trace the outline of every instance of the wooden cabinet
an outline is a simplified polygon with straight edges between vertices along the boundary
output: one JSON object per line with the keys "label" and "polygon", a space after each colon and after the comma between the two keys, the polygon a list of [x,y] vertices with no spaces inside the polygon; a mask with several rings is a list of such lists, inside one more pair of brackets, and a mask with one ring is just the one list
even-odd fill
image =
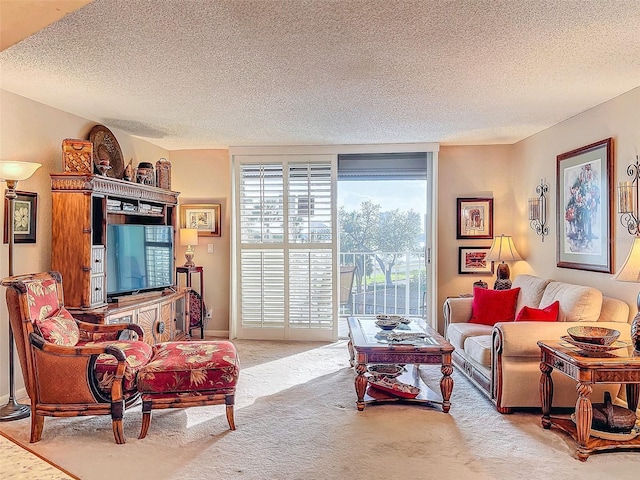
{"label": "wooden cabinet", "polygon": [[187,318],[188,304],[184,290],[162,296],[158,291],[155,298],[149,299],[147,295],[141,295],[138,300],[134,299],[125,306],[121,304],[108,304],[107,287],[108,263],[107,240],[108,224],[162,225],[175,227],[178,192],[168,190],[98,175],[90,175],[71,173],[55,173],[51,175],[52,199],[52,255],[51,268],[62,273],[65,305],[77,317],[89,321],[110,323],[133,322],[142,326],[146,333],[145,338],[151,343],[178,338],[188,331]]}
{"label": "wooden cabinet", "polygon": [[108,324],[121,323],[135,323],[141,326],[144,332],[144,340],[150,344],[172,340],[186,339],[188,335],[189,301],[188,296],[190,289],[182,288],[175,292],[170,290],[160,293],[141,295],[141,299],[132,298],[125,302],[113,303],[101,308],[89,309],[68,309],[73,316],[83,321],[94,323],[104,323]]}
{"label": "wooden cabinet", "polygon": [[107,239],[107,224],[124,223],[147,225],[175,225],[175,215],[178,193],[158,188],[103,176],[62,173],[51,174],[52,188],[52,269],[62,273],[65,296],[65,303],[73,308],[93,308],[105,305],[107,301],[106,289],[106,278],[107,268],[105,264]]}

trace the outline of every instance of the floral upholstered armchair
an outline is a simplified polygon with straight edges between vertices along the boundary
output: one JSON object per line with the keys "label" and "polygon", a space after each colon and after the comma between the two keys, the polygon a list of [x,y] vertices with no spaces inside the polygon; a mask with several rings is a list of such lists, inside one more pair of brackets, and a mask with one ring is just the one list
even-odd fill
{"label": "floral upholstered armchair", "polygon": [[143,331],[137,324],[98,325],[75,320],[64,307],[62,281],[58,271],[27,275],[8,277],[2,280],[2,285],[7,287],[6,297],[10,323],[14,336],[28,395],[31,402],[31,433],[30,440],[33,444],[41,439],[45,416],[111,415],[115,441],[119,444],[125,443],[122,420],[125,409],[137,402],[139,395],[136,386],[137,371],[149,362],[153,354],[151,346],[142,341]]}

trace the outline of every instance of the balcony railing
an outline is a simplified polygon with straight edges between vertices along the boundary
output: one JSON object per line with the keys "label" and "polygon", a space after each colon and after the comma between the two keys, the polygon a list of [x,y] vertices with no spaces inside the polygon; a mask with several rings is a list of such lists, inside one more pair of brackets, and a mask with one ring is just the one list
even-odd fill
{"label": "balcony railing", "polygon": [[353,314],[366,315],[389,314],[420,316],[425,317],[426,266],[424,250],[417,252],[340,252],[340,266],[351,265],[356,266],[349,298],[341,304],[340,313],[346,315]]}

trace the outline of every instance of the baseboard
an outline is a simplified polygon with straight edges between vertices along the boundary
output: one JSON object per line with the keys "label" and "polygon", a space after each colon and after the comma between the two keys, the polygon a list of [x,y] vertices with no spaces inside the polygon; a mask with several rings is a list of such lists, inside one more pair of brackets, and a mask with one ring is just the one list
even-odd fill
{"label": "baseboard", "polygon": [[[204,332],[205,336],[210,337],[227,338],[228,340],[229,336],[229,331],[227,330],[205,330]],[[194,329],[191,334],[196,338],[198,333],[198,329]]]}

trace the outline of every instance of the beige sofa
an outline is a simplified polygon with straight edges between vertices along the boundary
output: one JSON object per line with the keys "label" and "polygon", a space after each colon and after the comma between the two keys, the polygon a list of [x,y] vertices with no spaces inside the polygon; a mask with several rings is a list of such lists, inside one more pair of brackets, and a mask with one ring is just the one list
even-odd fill
{"label": "beige sofa", "polygon": [[[492,326],[470,323],[473,298],[449,298],[444,302],[445,335],[455,348],[452,361],[470,380],[494,402],[498,411],[502,413],[510,413],[513,408],[540,408],[539,382],[541,374],[539,368],[541,353],[536,341],[548,339],[558,340],[573,325],[596,324],[621,331],[620,340],[630,340],[629,307],[624,301],[604,296],[595,288],[542,279],[531,275],[520,275],[514,280],[512,288],[520,287],[516,308],[517,313],[525,305],[535,308],[544,308],[559,300],[560,310],[557,322],[538,322],[532,321],[500,322]],[[574,407],[577,399],[576,382],[555,371],[552,375],[554,386],[553,407]],[[602,402],[605,389],[609,391],[615,399],[620,389],[620,385],[596,385],[590,398],[595,402]]]}

